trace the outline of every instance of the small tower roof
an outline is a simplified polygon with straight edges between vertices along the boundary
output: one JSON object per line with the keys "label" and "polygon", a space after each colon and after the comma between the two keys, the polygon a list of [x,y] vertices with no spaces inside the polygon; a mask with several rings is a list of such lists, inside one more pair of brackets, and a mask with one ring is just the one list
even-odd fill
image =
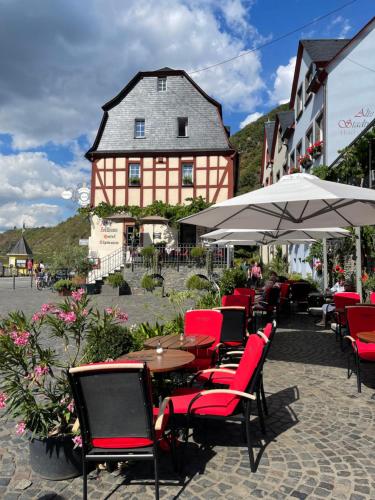
{"label": "small tower roof", "polygon": [[33,253],[29,245],[23,235],[21,237],[8,253],[8,255],[32,255]]}

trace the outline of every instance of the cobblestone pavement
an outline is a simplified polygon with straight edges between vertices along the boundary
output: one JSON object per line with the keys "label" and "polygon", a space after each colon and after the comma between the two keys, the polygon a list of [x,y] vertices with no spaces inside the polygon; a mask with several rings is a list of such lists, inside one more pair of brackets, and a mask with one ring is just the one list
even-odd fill
{"label": "cobblestone pavement", "polygon": [[[341,352],[332,332],[315,327],[313,319],[303,313],[295,315],[290,321],[281,320],[264,372],[266,393],[269,409],[266,438],[259,433],[257,418],[253,418],[253,428],[259,465],[256,473],[250,473],[247,453],[239,429],[234,426],[209,425],[196,433],[187,450],[184,477],[178,478],[173,472],[168,454],[163,454],[161,460],[161,498],[211,499],[290,498],[363,500],[375,498],[375,401],[373,397],[375,390],[375,366],[370,364],[363,368],[363,394],[357,394],[355,377],[346,379],[346,353]],[[9,422],[0,431],[0,498],[6,500],[35,498],[42,499],[81,499],[82,478],[67,481],[55,482],[43,480],[29,470],[27,441],[14,436],[14,422]],[[89,488],[89,499],[153,499],[153,478],[151,466],[140,463],[112,473],[104,471],[90,473]]]}

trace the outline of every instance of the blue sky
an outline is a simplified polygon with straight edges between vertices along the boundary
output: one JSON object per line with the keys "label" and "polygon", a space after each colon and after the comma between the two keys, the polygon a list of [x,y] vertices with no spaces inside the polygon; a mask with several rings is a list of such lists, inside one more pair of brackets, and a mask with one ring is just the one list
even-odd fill
{"label": "blue sky", "polygon": [[[137,71],[155,69],[165,66],[184,69],[189,72],[211,65],[268,42],[344,4],[347,0],[316,1],[312,4],[302,0],[169,0],[64,0],[24,2],[20,0],[0,0],[0,59],[3,63],[0,84],[0,231],[17,226],[53,225],[74,213],[77,208],[73,201],[64,201],[60,195],[64,189],[77,187],[90,180],[90,165],[82,156],[91,144],[102,116],[101,105],[117,94]],[[351,5],[279,42],[220,66],[191,75],[205,90],[222,103],[225,123],[231,126],[232,133],[288,98],[299,38],[351,38],[374,14],[374,0],[358,0]]]}

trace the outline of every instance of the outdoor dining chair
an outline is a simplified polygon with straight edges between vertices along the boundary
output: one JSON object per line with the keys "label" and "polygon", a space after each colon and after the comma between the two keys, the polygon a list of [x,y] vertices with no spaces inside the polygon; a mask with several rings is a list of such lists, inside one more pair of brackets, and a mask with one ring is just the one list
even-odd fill
{"label": "outdoor dining chair", "polygon": [[[136,460],[144,460],[153,461],[155,477],[155,498],[159,499],[158,452],[158,443],[162,438],[168,418],[173,410],[170,400],[165,399],[159,411],[152,406],[151,381],[149,371],[145,363],[137,362],[115,362],[96,363],[77,367],[69,369],[69,377],[79,421],[82,441],[83,477],[83,499],[87,500],[87,476],[88,462],[98,462]],[[171,438],[172,454],[174,455],[173,440]]]}
{"label": "outdoor dining chair", "polygon": [[335,310],[334,314],[336,322],[335,332],[336,336],[336,340],[339,339],[342,347],[342,340],[343,336],[342,333],[347,324],[345,308],[349,306],[355,305],[361,302],[361,299],[359,293],[353,292],[338,292],[334,294],[333,298],[335,306]]}
{"label": "outdoor dining chair", "polygon": [[291,287],[290,283],[285,282],[280,284],[279,308],[280,311],[290,311],[290,299]]}
{"label": "outdoor dining chair", "polygon": [[255,472],[255,463],[250,430],[250,419],[252,411],[252,402],[256,400],[255,391],[259,383],[259,378],[261,374],[265,341],[257,335],[250,335],[246,349],[234,376],[227,389],[218,388],[207,390],[202,390],[198,388],[177,389],[170,398],[173,405],[174,412],[170,419],[171,429],[183,429],[185,446],[188,441],[190,427],[195,427],[203,420],[213,420],[225,422],[240,423],[245,434],[250,463],[251,471]]}
{"label": "outdoor dining chair", "polygon": [[[359,332],[375,331],[375,305],[356,305],[352,306],[346,307],[346,315],[349,333],[343,338],[350,341],[352,349],[348,357],[348,379],[355,370],[357,377],[357,384],[358,392],[361,392],[361,374],[360,365],[361,361],[370,361],[375,362],[375,343],[368,343],[361,341],[358,337]],[[351,359],[354,359],[354,370],[351,369]]]}
{"label": "outdoor dining chair", "polygon": [[251,301],[251,305],[253,305],[255,300],[255,296],[256,294],[255,289],[251,288],[241,287],[237,288],[235,288],[233,292],[233,295],[245,295],[249,296]]}
{"label": "outdoor dining chair", "polygon": [[369,297],[370,301],[370,304],[375,304],[375,292],[371,292]]}
{"label": "outdoor dining chair", "polygon": [[215,361],[214,356],[216,352],[216,346],[220,341],[223,319],[223,315],[218,311],[210,309],[199,309],[186,311],[184,319],[184,335],[187,337],[197,335],[205,335],[214,337],[215,339],[214,343],[208,348],[201,349],[197,348],[187,349],[195,355],[195,360],[188,366],[194,370],[198,370],[208,368],[213,365]]}
{"label": "outdoor dining chair", "polygon": [[252,315],[251,298],[247,295],[240,294],[236,295],[226,295],[222,296],[221,305],[224,307],[229,307],[234,306],[245,307],[246,309],[247,320],[250,320]]}
{"label": "outdoor dining chair", "polygon": [[222,314],[223,318],[222,326],[220,336],[220,341],[216,346],[216,360],[219,364],[222,357],[228,349],[232,349],[234,347],[239,347],[244,346],[247,338],[247,324],[246,307],[232,306],[230,307],[217,307],[213,309],[220,312]]}

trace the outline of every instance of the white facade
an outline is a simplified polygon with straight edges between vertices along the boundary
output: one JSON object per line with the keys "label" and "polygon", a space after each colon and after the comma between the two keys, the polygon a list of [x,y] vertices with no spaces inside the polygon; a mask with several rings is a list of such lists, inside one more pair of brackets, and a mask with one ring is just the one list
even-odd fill
{"label": "white facade", "polygon": [[[305,155],[308,147],[317,141],[324,140],[324,86],[322,85],[316,94],[312,93],[307,94],[306,90],[307,86],[306,76],[312,64],[312,60],[305,49],[303,53],[299,75],[294,109],[295,113],[295,125],[294,132],[288,144],[288,161],[289,167],[298,166],[299,157]],[[313,160],[312,167],[322,164],[324,159],[324,148],[323,155]],[[302,100],[301,101],[301,111],[297,112],[298,91],[301,91]],[[322,125],[319,128],[319,119],[323,117]],[[302,168],[302,171],[311,171],[308,169]]]}
{"label": "white facade", "polygon": [[337,158],[338,152],[353,142],[358,135],[363,132],[375,118],[375,31],[373,22],[364,32],[362,36],[355,39],[337,57],[328,67],[328,75],[326,89],[326,138],[325,142],[326,164],[331,165]]}

